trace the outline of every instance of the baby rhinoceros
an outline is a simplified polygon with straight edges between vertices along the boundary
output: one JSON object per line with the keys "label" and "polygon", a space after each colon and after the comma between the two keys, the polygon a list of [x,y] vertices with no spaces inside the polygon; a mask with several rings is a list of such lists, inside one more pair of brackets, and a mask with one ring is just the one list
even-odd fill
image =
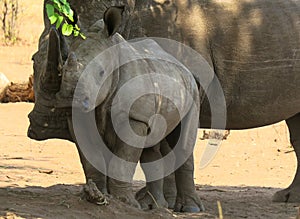
{"label": "baby rhinoceros", "polygon": [[[87,182],[91,179],[102,193],[109,193],[123,201],[137,207],[141,206],[133,197],[131,184],[136,166],[139,159],[145,173],[149,190],[159,208],[168,206],[163,193],[163,177],[170,174],[176,169],[176,177],[185,178],[185,183],[177,184],[177,200],[185,204],[180,207],[180,211],[196,212],[202,210],[202,204],[195,191],[193,176],[193,149],[196,138],[199,114],[199,94],[197,85],[192,74],[174,58],[162,50],[158,44],[151,40],[144,40],[131,43],[125,41],[120,34],[115,33],[119,24],[118,20],[110,10],[120,10],[116,8],[111,8],[106,12],[104,22],[100,20],[90,27],[85,40],[79,38],[73,40],[68,47],[66,41],[54,27],[49,30],[49,37],[41,44],[39,52],[33,56],[34,64],[35,93],[36,99],[34,108],[29,115],[30,125],[28,132],[29,137],[38,140],[53,138],[66,139],[76,143],[85,174]],[[178,142],[171,153],[163,159],[160,153],[160,142],[169,136],[174,136],[178,138]]]}

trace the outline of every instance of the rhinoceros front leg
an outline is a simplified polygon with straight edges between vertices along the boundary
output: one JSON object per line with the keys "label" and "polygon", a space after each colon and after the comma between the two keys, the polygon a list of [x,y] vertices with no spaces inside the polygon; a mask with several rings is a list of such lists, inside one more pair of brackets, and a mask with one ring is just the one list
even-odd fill
{"label": "rhinoceros front leg", "polygon": [[[107,180],[106,176],[95,168],[88,160],[85,156],[77,142],[73,127],[72,120],[70,117],[68,120],[68,124],[71,135],[76,145],[84,172],[84,173],[86,180],[86,184],[84,187],[83,192],[84,192],[83,196],[90,202],[100,204],[98,203],[102,203],[105,198],[102,194],[108,194],[107,189]],[[85,142],[88,144],[92,144],[92,142],[93,136],[90,136],[89,126],[88,121],[88,117],[85,116],[90,116],[88,115],[82,115],[82,126],[77,127],[79,132],[81,136],[76,136],[80,138],[85,138]]]}
{"label": "rhinoceros front leg", "polygon": [[292,145],[294,148],[297,158],[297,168],[295,176],[293,181],[290,186],[286,189],[277,192],[273,197],[273,201],[276,202],[300,202],[300,113],[298,113],[298,114],[286,120],[287,125],[289,129],[290,135],[290,141]]}
{"label": "rhinoceros front leg", "polygon": [[108,194],[107,189],[107,180],[105,175],[99,171],[88,161],[80,150],[79,146],[76,144],[79,153],[80,161],[81,163],[83,168],[86,180],[86,182],[90,181],[91,180],[95,183],[98,189],[104,194]]}
{"label": "rhinoceros front leg", "polygon": [[[132,181],[136,166],[141,156],[143,149],[142,147],[137,147],[128,145],[120,139],[116,139],[116,144],[113,149],[114,156],[110,161],[108,167],[108,174],[109,176],[108,181],[108,185],[109,193],[120,200],[135,207],[141,208],[139,204],[135,198],[132,188]],[[137,121],[130,120],[131,127],[138,136],[146,136],[148,128],[146,124],[141,122]],[[143,146],[143,142],[139,142],[140,145]],[[125,131],[121,129],[120,132]],[[119,126],[122,127],[122,125]]]}

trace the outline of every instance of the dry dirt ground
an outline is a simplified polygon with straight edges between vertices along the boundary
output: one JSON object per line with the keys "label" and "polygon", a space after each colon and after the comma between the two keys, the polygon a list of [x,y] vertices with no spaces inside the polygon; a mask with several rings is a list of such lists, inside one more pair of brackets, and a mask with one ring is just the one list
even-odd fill
{"label": "dry dirt ground", "polygon": [[[80,193],[84,177],[74,145],[65,141],[55,140],[39,142],[31,140],[26,137],[26,132],[28,125],[27,115],[34,105],[27,103],[0,104],[0,218],[141,218],[219,218],[218,201],[221,204],[224,218],[296,218],[298,204],[280,204],[271,202],[272,194],[279,189],[287,187],[294,176],[296,165],[296,159],[288,140],[288,132],[284,123],[277,124],[257,129],[242,131],[232,131],[227,140],[223,142],[218,154],[206,169],[199,169],[200,156],[206,141],[198,140],[195,153],[196,158],[195,177],[198,191],[207,209],[205,213],[191,215],[187,214],[175,214],[168,210],[164,209],[146,212],[131,208],[115,200],[110,200],[109,206],[97,206],[81,199]],[[32,72],[31,55],[36,51],[38,37],[42,30],[42,0],[20,0],[22,12],[20,18],[20,38],[23,40],[14,46],[0,46],[0,69],[12,82],[25,81]],[[136,180],[135,185],[136,190],[142,186],[143,182]],[[144,177],[138,170],[135,179],[139,180]],[[203,132],[199,131],[199,139]]]}

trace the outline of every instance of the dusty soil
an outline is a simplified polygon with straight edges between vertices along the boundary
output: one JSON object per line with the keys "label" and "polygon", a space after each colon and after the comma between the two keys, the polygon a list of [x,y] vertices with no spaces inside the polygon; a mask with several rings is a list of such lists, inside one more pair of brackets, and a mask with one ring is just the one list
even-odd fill
{"label": "dusty soil", "polygon": [[[287,187],[293,178],[297,161],[288,141],[288,132],[284,123],[277,124],[257,129],[242,131],[232,131],[227,140],[222,145],[215,159],[204,169],[199,169],[200,157],[206,141],[198,140],[195,153],[196,160],[195,177],[198,191],[207,209],[205,213],[191,215],[187,214],[177,214],[165,209],[147,212],[143,212],[129,207],[124,204],[112,199],[108,206],[97,206],[82,200],[80,195],[84,177],[75,146],[69,142],[58,140],[52,140],[40,142],[34,141],[26,137],[26,131],[29,123],[27,117],[34,104],[27,103],[0,104],[0,218],[158,218],[214,218],[219,217],[218,200],[222,207],[224,218],[295,218],[299,204],[280,204],[271,202],[272,194],[279,189]],[[14,46],[6,46],[0,43],[0,70],[13,82],[25,81],[32,72],[31,56],[36,51],[38,37],[42,30],[42,0],[20,0],[22,11],[20,23],[20,34],[21,42]],[[139,169],[134,179],[140,180],[144,177]],[[136,190],[142,186],[144,182],[136,181],[134,185]],[[203,131],[199,130],[199,139]]]}

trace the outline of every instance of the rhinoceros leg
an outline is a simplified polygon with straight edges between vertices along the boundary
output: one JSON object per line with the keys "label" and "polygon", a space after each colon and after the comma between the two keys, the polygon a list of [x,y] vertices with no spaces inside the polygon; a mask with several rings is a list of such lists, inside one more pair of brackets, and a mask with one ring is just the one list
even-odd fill
{"label": "rhinoceros leg", "polygon": [[99,190],[104,194],[108,194],[107,190],[107,186],[106,184],[107,180],[105,175],[99,171],[92,165],[91,165],[80,150],[80,149],[77,144],[76,144],[79,154],[81,163],[83,168],[86,180],[87,183],[90,180],[92,180],[96,185]]}
{"label": "rhinoceros leg", "polygon": [[[172,173],[164,178],[164,185],[163,189],[164,195],[165,198],[168,203],[168,208],[173,209],[174,209],[175,204],[176,200],[177,192],[175,178],[175,173]],[[161,145],[160,150],[163,156],[165,156],[173,150],[171,148],[166,140],[161,141]]]}
{"label": "rhinoceros leg", "polygon": [[[173,173],[163,178],[163,189],[164,199],[167,201],[168,205],[167,203],[168,208],[173,209],[175,205],[176,197],[177,193],[175,179],[175,173]],[[148,185],[141,189],[136,193],[136,197],[139,201],[143,209],[144,207],[145,206],[154,206],[153,198],[152,198],[148,192],[152,193]],[[160,144],[160,153],[162,156],[166,156],[172,150],[169,145],[167,141],[164,139]],[[162,189],[160,187],[155,185],[155,183],[151,183],[154,188],[158,188]],[[145,156],[149,157],[148,156],[148,154],[143,152],[142,157]],[[147,178],[147,173],[145,173],[145,174]]]}
{"label": "rhinoceros leg", "polygon": [[[132,181],[136,166],[142,154],[143,148],[134,147],[127,144],[121,140],[117,138],[116,143],[113,149],[113,153],[117,156],[112,157],[109,163],[108,170],[109,176],[108,181],[108,185],[109,193],[120,200],[135,207],[141,208],[139,204],[136,200],[133,193],[132,186]],[[130,124],[132,129],[134,130],[137,135],[142,136],[146,136],[148,128],[146,124],[141,122],[130,120]],[[112,178],[113,174],[119,178],[115,179],[115,177]],[[124,162],[120,164],[120,157]],[[118,179],[124,179],[122,181]],[[140,143],[143,144],[143,142]]]}
{"label": "rhinoceros leg", "polygon": [[[101,203],[103,200],[103,195],[101,194],[108,194],[107,189],[107,180],[106,176],[96,169],[87,159],[82,152],[76,140],[76,136],[75,136],[73,127],[72,120],[71,118],[68,118],[68,124],[70,132],[71,135],[76,145],[84,172],[86,180],[86,184],[84,187],[84,195],[86,199],[90,202],[97,203]],[[86,125],[83,120],[82,130],[80,130],[80,133],[88,138],[89,134],[89,132]],[[84,116],[83,119],[84,121]]]}
{"label": "rhinoceros leg", "polygon": [[276,202],[300,202],[300,113],[298,113],[298,114],[286,120],[287,125],[289,129],[290,135],[290,141],[292,145],[294,148],[297,158],[297,167],[296,174],[293,181],[290,186],[286,189],[277,192],[273,197],[273,201]]}
{"label": "rhinoceros leg", "polygon": [[[165,155],[172,151],[170,150],[176,146],[180,149],[175,156],[179,157],[183,154],[186,154],[187,159],[182,166],[178,168],[175,172],[175,180],[173,174],[170,175],[164,178],[165,184],[164,189],[164,193],[166,198],[170,204],[169,207],[174,207],[174,211],[183,212],[195,212],[204,211],[204,207],[196,191],[194,183],[194,163],[192,150],[196,139],[198,122],[195,123],[195,114],[195,108],[192,108],[190,111],[182,121],[180,125],[175,128],[172,133],[167,136],[167,144],[161,146],[161,151],[163,155]],[[142,194],[147,192],[147,188],[142,188],[138,193]],[[174,198],[176,193],[176,201],[174,205]],[[181,159],[183,158],[179,158],[178,161]]]}
{"label": "rhinoceros leg", "polygon": [[176,183],[175,178],[175,173],[172,173],[164,178],[164,185],[163,190],[165,198],[168,203],[168,208],[173,209],[174,209],[177,195]]}
{"label": "rhinoceros leg", "polygon": [[157,163],[155,167],[149,171],[149,168],[147,168],[146,163],[153,162],[162,158],[162,156],[160,152],[160,144],[150,148],[146,148],[144,149],[140,160],[142,168],[145,174],[147,183],[145,188],[140,191],[142,192],[137,193],[136,198],[139,202],[143,210],[158,208],[168,207],[168,204],[164,197],[163,190],[164,180],[162,179],[164,178],[153,181],[148,180],[151,178],[151,177],[153,173],[163,177],[164,173],[164,170],[162,166],[158,163]]}
{"label": "rhinoceros leg", "polygon": [[[204,211],[204,207],[196,191],[194,183],[194,167],[193,150],[196,139],[197,133],[197,127],[198,123],[195,124],[195,120],[193,111],[190,111],[182,121],[180,126],[178,126],[168,137],[167,135],[167,140],[170,146],[173,147],[176,145],[181,149],[176,156],[176,162],[178,162],[179,157],[184,154],[187,159],[175,172],[175,176],[177,192],[177,196],[174,211],[181,212],[195,212]],[[178,136],[181,136],[179,140],[177,142]]]}
{"label": "rhinoceros leg", "polygon": [[[164,197],[167,203],[167,205],[162,207],[166,207],[166,206],[170,209],[174,209],[175,204],[176,200],[177,190],[176,188],[175,173],[173,173],[163,178],[163,191]],[[146,186],[142,188],[136,193],[136,199],[141,203],[142,209],[144,205],[145,206],[153,206],[156,204],[153,202],[153,198],[149,195],[148,190],[151,194],[149,187],[150,186]],[[156,188],[158,188],[154,185],[156,184],[151,184]]]}
{"label": "rhinoceros leg", "polygon": [[176,169],[175,175],[177,190],[177,197],[174,209],[174,211],[181,212],[195,212],[204,211],[204,207],[196,191],[194,183],[194,164],[193,155],[191,155],[187,161],[177,170]]}

